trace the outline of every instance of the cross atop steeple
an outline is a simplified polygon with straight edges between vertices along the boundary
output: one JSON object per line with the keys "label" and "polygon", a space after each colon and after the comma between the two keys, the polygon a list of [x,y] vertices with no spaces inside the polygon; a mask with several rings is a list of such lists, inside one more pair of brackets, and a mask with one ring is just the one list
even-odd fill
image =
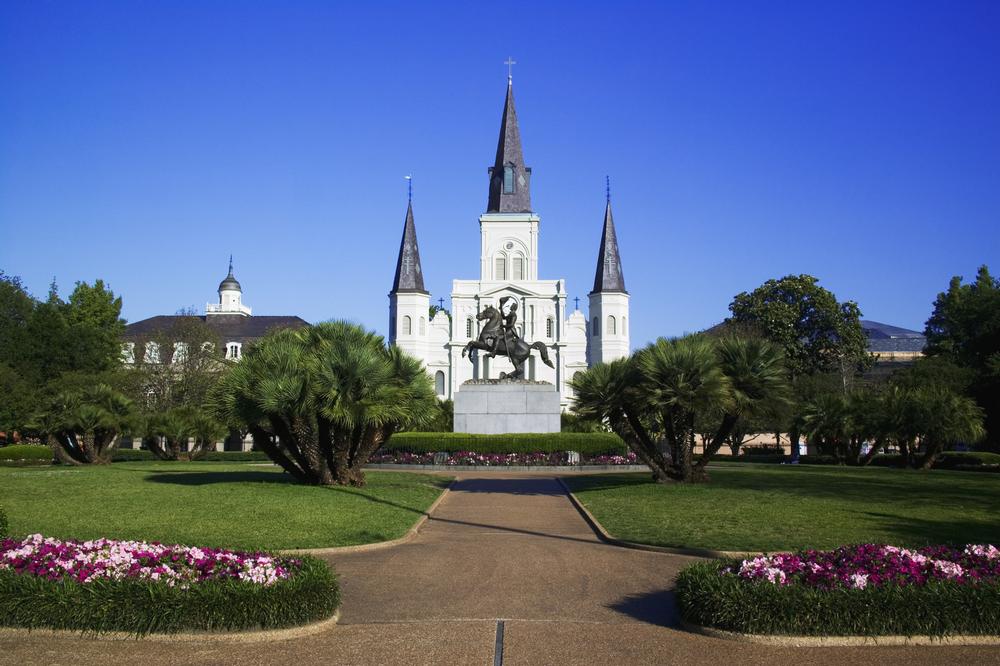
{"label": "cross atop steeple", "polygon": [[512,82],[512,66],[518,63],[512,59],[509,55],[508,58],[504,63],[508,66],[508,83],[511,84]]}
{"label": "cross atop steeple", "polygon": [[606,175],[606,200],[609,205],[610,202],[610,177]]}
{"label": "cross atop steeple", "polygon": [[408,182],[408,202],[412,202],[412,175],[408,175],[404,177]]}
{"label": "cross atop steeple", "polygon": [[233,274],[233,256],[231,253],[229,260],[229,266],[228,273],[231,277]]}
{"label": "cross atop steeple", "polygon": [[579,297],[576,297],[574,298],[575,310],[579,310]]}

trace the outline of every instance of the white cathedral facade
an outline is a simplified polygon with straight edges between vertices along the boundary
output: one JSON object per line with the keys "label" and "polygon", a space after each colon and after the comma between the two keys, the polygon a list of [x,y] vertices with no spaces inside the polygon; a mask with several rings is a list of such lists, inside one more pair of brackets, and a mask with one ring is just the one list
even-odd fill
{"label": "white cathedral facade", "polygon": [[569,382],[575,374],[593,365],[629,355],[629,295],[626,291],[609,197],[603,221],[593,289],[589,295],[588,317],[577,308],[567,317],[567,287],[564,279],[541,279],[538,246],[541,217],[531,208],[530,193],[531,167],[525,167],[511,82],[509,78],[495,161],[490,170],[488,210],[479,217],[481,237],[479,277],[472,279],[454,279],[451,296],[451,317],[439,310],[430,320],[430,295],[424,286],[412,206],[408,204],[393,285],[389,298],[389,338],[391,343],[423,361],[441,399],[453,399],[465,381],[473,379],[496,379],[514,368],[505,356],[490,358],[484,353],[474,354],[472,362],[461,354],[469,341],[478,339],[482,323],[475,318],[488,304],[496,307],[504,296],[517,300],[517,333],[527,342],[543,341],[554,366],[549,368],[534,353],[525,367],[525,379],[551,382],[559,393],[563,410],[573,403],[573,394]]}

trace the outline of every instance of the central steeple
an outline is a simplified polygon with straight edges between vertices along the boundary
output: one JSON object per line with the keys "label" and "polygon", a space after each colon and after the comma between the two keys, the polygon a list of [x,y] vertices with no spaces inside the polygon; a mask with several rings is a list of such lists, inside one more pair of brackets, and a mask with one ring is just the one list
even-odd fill
{"label": "central steeple", "polygon": [[509,75],[505,102],[494,165],[489,169],[490,185],[487,213],[531,213],[530,190],[531,169],[524,164],[519,127],[514,102],[511,77]]}

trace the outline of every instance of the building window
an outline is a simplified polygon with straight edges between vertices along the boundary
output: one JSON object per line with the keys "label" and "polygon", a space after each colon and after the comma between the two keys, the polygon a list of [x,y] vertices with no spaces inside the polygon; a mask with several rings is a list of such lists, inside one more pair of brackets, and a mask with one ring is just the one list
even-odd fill
{"label": "building window", "polygon": [[621,329],[622,335],[626,335],[628,334],[627,325],[627,317],[623,316],[622,315],[621,325]]}
{"label": "building window", "polygon": [[515,256],[512,261],[512,280],[521,280],[525,279],[524,270],[524,258],[520,256]]}
{"label": "building window", "polygon": [[411,317],[407,315],[403,317],[402,324],[402,334],[407,335],[412,335],[412,321]]}
{"label": "building window", "polygon": [[146,342],[144,360],[147,363],[160,363],[160,352],[158,343],[154,342]]}
{"label": "building window", "polygon": [[443,371],[437,371],[435,375],[435,386],[436,392],[438,396],[445,396],[445,375]]}
{"label": "building window", "polygon": [[511,166],[504,166],[503,194],[510,194],[514,193],[514,168]]}
{"label": "building window", "polygon": [[134,353],[135,343],[133,342],[129,342],[122,345],[122,354],[121,359],[123,363],[129,364],[133,364],[135,361]]}
{"label": "building window", "polygon": [[226,358],[232,360],[238,360],[241,356],[241,343],[231,342],[227,344],[227,349]]}
{"label": "building window", "polygon": [[554,321],[550,316],[546,322],[546,337],[551,339],[554,335]]}
{"label": "building window", "polygon": [[469,317],[466,322],[466,337],[471,338],[473,337],[474,328],[474,324],[473,319]]}
{"label": "building window", "polygon": [[607,333],[611,335],[616,335],[616,321],[614,316],[609,315],[607,319]]}
{"label": "building window", "polygon": [[498,255],[495,260],[495,273],[494,280],[506,280],[506,266],[505,257],[501,255]]}
{"label": "building window", "polygon": [[597,337],[599,336],[599,320],[597,316],[593,317],[591,330],[592,336]]}
{"label": "building window", "polygon": [[420,317],[419,322],[419,334],[421,335],[425,335],[426,331],[426,322],[424,317]]}
{"label": "building window", "polygon": [[186,343],[182,342],[178,342],[174,344],[174,349],[172,359],[173,364],[183,363],[187,360],[188,354],[188,348]]}

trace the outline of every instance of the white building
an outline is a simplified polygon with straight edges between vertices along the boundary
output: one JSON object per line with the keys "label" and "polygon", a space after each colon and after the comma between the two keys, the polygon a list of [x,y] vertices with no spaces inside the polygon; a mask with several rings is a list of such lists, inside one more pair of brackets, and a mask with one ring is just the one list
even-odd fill
{"label": "white building", "polygon": [[554,383],[564,409],[573,401],[569,382],[575,373],[595,364],[629,355],[629,295],[626,291],[610,204],[608,197],[597,261],[594,287],[589,296],[589,318],[578,309],[566,316],[567,294],[565,280],[540,278],[538,247],[541,217],[531,209],[530,192],[531,167],[525,167],[511,82],[509,78],[495,161],[490,170],[488,210],[478,218],[481,235],[480,275],[475,279],[454,279],[451,297],[451,318],[440,310],[429,320],[430,296],[424,286],[412,206],[408,205],[390,300],[390,342],[423,360],[441,399],[453,399],[465,380],[499,378],[501,373],[514,370],[507,357],[488,358],[479,353],[472,362],[461,354],[468,341],[478,338],[481,324],[475,317],[487,304],[496,307],[503,296],[514,297],[518,304],[518,332],[526,342],[544,341],[555,368],[548,368],[534,353],[526,366],[525,378]]}

